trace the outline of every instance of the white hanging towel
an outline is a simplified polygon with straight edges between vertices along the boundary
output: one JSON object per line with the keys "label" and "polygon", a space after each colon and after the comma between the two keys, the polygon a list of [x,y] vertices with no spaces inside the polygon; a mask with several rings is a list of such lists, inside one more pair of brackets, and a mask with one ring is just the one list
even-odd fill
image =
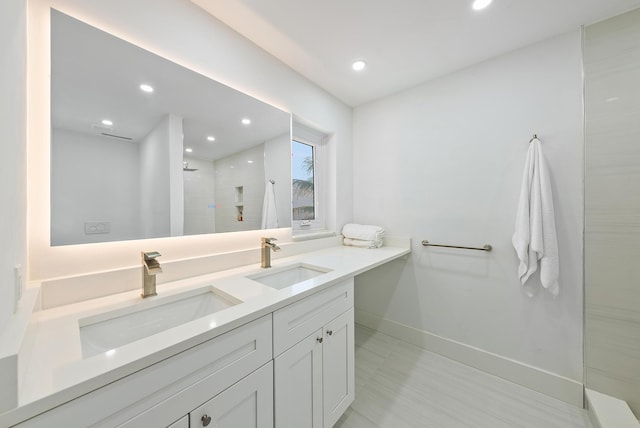
{"label": "white hanging towel", "polygon": [[535,137],[530,144],[526,160],[518,209],[516,217],[515,232],[512,238],[512,242],[520,261],[518,271],[519,278],[523,285],[537,269],[538,260],[540,263],[540,279],[544,288],[551,292],[554,296],[558,296],[559,288],[558,281],[559,269],[558,250],[551,185],[548,168],[542,152],[539,140]]}
{"label": "white hanging towel", "polygon": [[269,229],[278,228],[278,223],[276,207],[275,194],[275,188],[274,184],[271,180],[267,180],[265,189],[263,206],[262,219],[262,229]]}

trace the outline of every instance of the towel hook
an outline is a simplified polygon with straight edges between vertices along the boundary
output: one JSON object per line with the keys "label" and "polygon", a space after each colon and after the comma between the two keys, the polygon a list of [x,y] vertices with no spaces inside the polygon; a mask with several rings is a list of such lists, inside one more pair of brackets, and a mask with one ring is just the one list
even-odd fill
{"label": "towel hook", "polygon": [[529,144],[535,140],[539,140],[538,136],[536,135],[538,134],[533,134],[533,137],[530,139]]}

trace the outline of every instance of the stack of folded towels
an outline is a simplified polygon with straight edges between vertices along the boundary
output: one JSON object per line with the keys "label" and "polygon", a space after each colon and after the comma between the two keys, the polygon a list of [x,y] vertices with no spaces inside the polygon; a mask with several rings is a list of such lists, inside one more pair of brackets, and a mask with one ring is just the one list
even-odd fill
{"label": "stack of folded towels", "polygon": [[344,237],[344,245],[365,248],[379,248],[383,246],[384,229],[382,227],[371,225],[351,224],[347,224],[343,227],[342,234]]}

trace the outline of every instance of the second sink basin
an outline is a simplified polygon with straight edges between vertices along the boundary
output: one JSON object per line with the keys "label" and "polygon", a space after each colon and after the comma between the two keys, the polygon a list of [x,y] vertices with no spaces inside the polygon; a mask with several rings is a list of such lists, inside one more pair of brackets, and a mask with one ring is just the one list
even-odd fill
{"label": "second sink basin", "polygon": [[80,334],[83,358],[87,358],[144,338],[219,311],[235,305],[241,302],[216,291],[212,286],[207,288],[142,302],[138,305],[109,312],[80,320]]}
{"label": "second sink basin", "polygon": [[293,265],[271,268],[259,273],[247,276],[250,279],[276,289],[282,289],[321,275],[331,271],[331,269],[303,263],[298,263]]}

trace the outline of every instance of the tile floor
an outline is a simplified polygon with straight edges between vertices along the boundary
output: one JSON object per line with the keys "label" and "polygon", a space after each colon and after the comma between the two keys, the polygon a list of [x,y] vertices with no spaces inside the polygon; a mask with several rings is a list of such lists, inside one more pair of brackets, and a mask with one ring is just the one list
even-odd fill
{"label": "tile floor", "polygon": [[356,400],[336,424],[334,428],[400,428],[409,427],[432,428],[482,427],[491,428],[514,427],[539,428],[592,428],[586,411],[446,358],[357,324],[355,362]]}

